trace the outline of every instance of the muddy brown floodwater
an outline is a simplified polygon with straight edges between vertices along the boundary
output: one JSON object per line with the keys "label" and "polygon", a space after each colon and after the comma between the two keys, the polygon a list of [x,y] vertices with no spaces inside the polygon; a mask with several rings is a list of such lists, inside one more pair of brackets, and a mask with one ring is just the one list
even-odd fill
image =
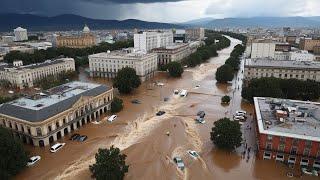
{"label": "muddy brown floodwater", "polygon": [[[289,170],[285,165],[265,160],[256,159],[254,155],[250,154],[249,159],[241,157],[242,147],[238,148],[235,153],[229,153],[216,149],[210,140],[210,132],[214,121],[226,116],[231,117],[235,110],[242,109],[252,113],[253,109],[252,105],[242,101],[240,96],[242,74],[240,70],[233,82],[227,85],[217,84],[214,75],[216,70],[229,56],[234,46],[242,42],[231,37],[231,46],[219,52],[219,56],[212,58],[206,63],[194,68],[187,69],[181,78],[177,79],[169,78],[165,73],[158,73],[154,79],[142,84],[133,94],[121,97],[124,101],[125,107],[123,111],[118,114],[117,120],[110,124],[104,121],[100,124],[88,124],[76,132],[88,136],[88,140],[82,143],[68,141],[69,136],[65,137],[66,146],[57,153],[51,154],[48,147],[42,148],[26,146],[32,155],[40,155],[43,159],[36,165],[26,169],[18,175],[15,179],[78,179],[83,180],[90,179],[89,165],[94,163],[94,155],[99,148],[107,148],[113,145],[120,148],[127,156],[126,162],[129,166],[129,171],[126,176],[125,180],[163,180],[188,179],[192,180],[223,179],[286,179],[286,174]],[[254,130],[248,132],[243,129],[245,139],[249,146],[255,147],[255,137]],[[198,110],[204,110],[206,114],[206,124],[196,124],[194,118]],[[82,71],[78,78],[83,81],[105,83],[110,85],[112,83],[104,79],[91,79]],[[181,156],[186,166],[184,171],[178,170],[172,159],[176,156]],[[183,98],[173,95],[173,89],[187,89],[189,93],[187,97]],[[221,97],[226,94],[230,95],[233,99],[229,106],[221,106],[220,101]],[[187,154],[187,150],[196,150],[202,156],[195,161]],[[156,81],[164,82],[164,87],[159,87],[151,84]],[[159,117],[154,114],[159,110],[165,110],[166,114]],[[142,104],[131,104],[132,99],[139,99]],[[251,119],[249,118],[246,125],[251,123]],[[165,97],[170,99],[164,103]],[[197,89],[195,85],[201,85]],[[170,135],[166,136],[168,131]]]}

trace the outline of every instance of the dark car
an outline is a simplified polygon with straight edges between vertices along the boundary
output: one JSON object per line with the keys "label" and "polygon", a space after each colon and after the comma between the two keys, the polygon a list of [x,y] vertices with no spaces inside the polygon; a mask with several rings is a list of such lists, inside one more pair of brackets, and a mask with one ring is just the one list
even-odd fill
{"label": "dark car", "polygon": [[136,104],[141,104],[140,100],[136,99],[135,99],[131,101],[131,103]]}
{"label": "dark car", "polygon": [[81,142],[85,141],[88,137],[85,135],[83,135],[79,137],[78,140],[80,142]]}
{"label": "dark car", "polygon": [[160,111],[156,113],[157,116],[161,116],[161,115],[165,114],[165,111]]}
{"label": "dark car", "polygon": [[80,134],[76,134],[78,133],[74,134],[70,137],[69,141],[70,140],[77,140],[80,136]]}
{"label": "dark car", "polygon": [[205,116],[205,112],[204,111],[199,111],[197,114],[197,116],[201,117],[199,118],[204,118]]}

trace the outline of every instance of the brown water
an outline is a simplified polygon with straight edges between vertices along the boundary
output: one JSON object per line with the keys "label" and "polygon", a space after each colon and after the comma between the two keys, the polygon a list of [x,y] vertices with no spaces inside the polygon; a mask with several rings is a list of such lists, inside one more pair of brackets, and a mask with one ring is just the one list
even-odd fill
{"label": "brown water", "polygon": [[[124,110],[118,114],[117,120],[112,123],[104,122],[98,125],[89,124],[80,129],[77,133],[89,135],[88,141],[81,143],[69,141],[67,136],[65,140],[66,146],[57,153],[51,154],[48,148],[28,147],[32,155],[39,155],[43,158],[38,164],[31,168],[27,168],[15,178],[20,179],[90,179],[89,165],[94,163],[94,155],[99,148],[106,148],[114,145],[122,150],[127,156],[126,162],[130,167],[125,179],[129,180],[134,179],[144,180],[155,179],[159,180],[166,179],[194,179],[198,180],[217,179],[286,179],[285,175],[289,170],[284,165],[269,161],[256,159],[252,152],[249,159],[241,157],[242,147],[238,148],[234,154],[215,149],[210,139],[210,132],[214,121],[225,116],[231,117],[235,110],[242,109],[250,112],[254,111],[252,105],[241,101],[241,81],[234,81],[228,85],[217,84],[214,75],[216,70],[228,57],[234,46],[241,42],[231,38],[232,42],[230,47],[219,52],[219,57],[211,58],[209,62],[195,68],[187,69],[180,79],[169,78],[165,73],[158,73],[153,80],[143,83],[132,95],[122,96],[125,106]],[[250,147],[255,147],[255,136],[254,131],[243,130],[246,141]],[[206,124],[196,124],[194,118],[198,110],[204,110],[206,114]],[[184,171],[178,170],[172,159],[176,156],[181,156],[186,166]],[[82,72],[79,77],[80,80],[111,84],[111,82],[104,79],[90,79]],[[173,95],[173,89],[187,89],[189,93],[187,97],[183,98]],[[219,101],[224,94],[228,94],[233,98],[229,106],[222,106]],[[187,153],[188,149],[198,151],[201,157],[197,160],[192,159]],[[160,81],[166,84],[163,88],[151,85],[156,81]],[[133,99],[139,99],[143,103],[137,105],[129,103]],[[159,110],[163,110],[167,113],[160,117],[154,115]],[[250,116],[245,126],[249,125],[253,127]],[[169,101],[164,102],[163,97],[170,97]],[[243,78],[240,70],[236,77]],[[201,85],[197,90],[195,85]],[[234,90],[240,85],[240,90]],[[165,134],[169,132],[169,137]]]}

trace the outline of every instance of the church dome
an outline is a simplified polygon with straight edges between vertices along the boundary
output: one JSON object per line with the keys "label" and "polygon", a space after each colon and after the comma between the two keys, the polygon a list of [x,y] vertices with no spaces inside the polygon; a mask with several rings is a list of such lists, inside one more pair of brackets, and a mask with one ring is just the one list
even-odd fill
{"label": "church dome", "polygon": [[88,26],[86,24],[83,29],[83,33],[90,33],[90,30]]}

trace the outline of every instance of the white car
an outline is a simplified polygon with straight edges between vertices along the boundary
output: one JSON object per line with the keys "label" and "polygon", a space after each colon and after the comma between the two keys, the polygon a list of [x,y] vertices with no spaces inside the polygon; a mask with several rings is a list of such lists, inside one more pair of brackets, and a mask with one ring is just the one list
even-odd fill
{"label": "white car", "polygon": [[241,116],[245,116],[246,115],[246,111],[236,111],[236,115]]}
{"label": "white car", "polygon": [[199,155],[196,151],[189,150],[187,151],[189,155],[195,159],[196,159],[200,156]]}
{"label": "white car", "polygon": [[233,120],[238,121],[242,121],[246,119],[242,116],[240,116],[234,115],[233,118]]}
{"label": "white car", "polygon": [[164,83],[158,82],[155,84],[158,86],[164,86]]}
{"label": "white car", "polygon": [[109,117],[108,120],[109,122],[113,122],[117,117],[117,115],[113,115]]}
{"label": "white car", "polygon": [[66,143],[56,143],[55,145],[51,146],[50,151],[50,152],[54,153],[61,149],[65,144]]}
{"label": "white car", "polygon": [[27,166],[31,166],[35,164],[36,162],[40,161],[41,157],[39,156],[34,156],[30,158],[27,163]]}

